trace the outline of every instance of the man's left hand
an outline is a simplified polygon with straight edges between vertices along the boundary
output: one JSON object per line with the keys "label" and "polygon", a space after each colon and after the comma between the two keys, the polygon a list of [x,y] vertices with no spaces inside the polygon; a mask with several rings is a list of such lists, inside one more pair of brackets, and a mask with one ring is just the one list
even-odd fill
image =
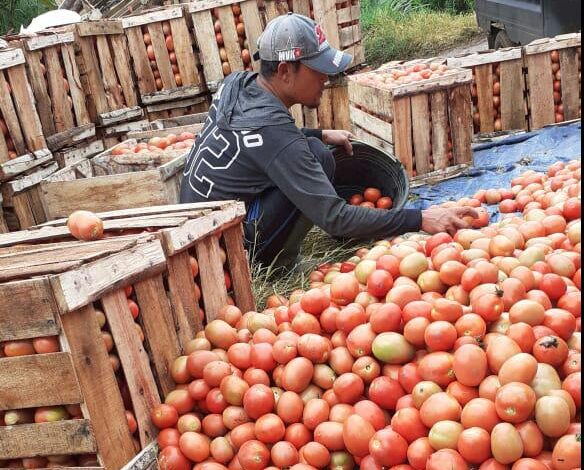
{"label": "man's left hand", "polygon": [[352,144],[350,141],[350,139],[355,137],[349,131],[343,130],[322,130],[323,142],[326,144],[343,146],[348,154],[352,156],[353,152]]}

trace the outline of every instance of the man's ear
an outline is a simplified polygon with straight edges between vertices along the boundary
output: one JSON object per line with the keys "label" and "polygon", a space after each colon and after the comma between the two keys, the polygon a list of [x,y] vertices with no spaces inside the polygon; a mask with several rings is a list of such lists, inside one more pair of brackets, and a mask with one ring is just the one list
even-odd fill
{"label": "man's ear", "polygon": [[288,83],[291,78],[292,72],[293,74],[293,69],[290,63],[284,62],[280,62],[278,66],[277,73],[278,77],[286,83]]}

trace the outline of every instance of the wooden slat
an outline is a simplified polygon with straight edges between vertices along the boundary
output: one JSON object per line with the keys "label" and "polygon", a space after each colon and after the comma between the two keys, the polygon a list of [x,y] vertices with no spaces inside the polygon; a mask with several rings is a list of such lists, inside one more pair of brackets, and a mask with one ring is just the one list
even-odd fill
{"label": "wooden slat", "polygon": [[538,54],[546,52],[550,52],[553,50],[558,50],[570,47],[581,47],[581,33],[570,33],[557,36],[554,38],[543,38],[535,40],[524,47],[524,50],[527,55]]}
{"label": "wooden slat", "polygon": [[416,129],[413,133],[414,155],[416,166],[417,175],[426,174],[431,170],[430,165],[430,156],[432,148],[431,144],[430,135],[431,125],[430,120],[429,97],[425,94],[419,94],[411,97],[412,117],[412,122]]}
{"label": "wooden slat", "polygon": [[385,120],[391,123],[392,122],[394,113],[392,103],[393,102],[390,91],[384,90],[380,90],[370,87],[361,85],[353,80],[349,80],[348,87],[350,102],[360,106],[369,111],[374,112]]}
{"label": "wooden slat", "polygon": [[255,301],[251,287],[252,282],[249,263],[244,248],[244,243],[242,227],[239,224],[228,229],[223,232],[223,238],[228,259],[229,267],[235,298],[236,305],[244,312],[256,310],[256,306]]}
{"label": "wooden slat", "polygon": [[0,455],[6,459],[14,459],[35,456],[57,455],[61,454],[70,455],[89,453],[93,453],[97,450],[95,442],[91,433],[91,426],[89,420],[73,420],[13,426],[0,427]]}
{"label": "wooden slat", "polygon": [[472,151],[471,147],[473,131],[472,120],[472,110],[470,92],[470,85],[462,85],[454,88],[449,91],[449,118],[452,137],[454,161],[457,164],[463,164],[472,163]]}
{"label": "wooden slat", "polygon": [[[0,180],[5,179],[4,177],[5,175],[5,171],[2,164],[3,164],[9,161],[8,153],[8,149],[7,145],[6,140],[3,133],[1,131],[0,134]],[[1,213],[1,209],[0,210],[0,215]],[[1,207],[1,203],[0,206]]]}
{"label": "wooden slat", "polygon": [[157,90],[154,77],[146,51],[146,47],[143,40],[143,35],[139,27],[126,29],[126,35],[128,42],[128,46],[134,67],[139,89],[141,94],[146,94],[156,92]]}
{"label": "wooden slat", "polygon": [[63,82],[63,77],[58,54],[56,48],[52,47],[44,50],[45,67],[47,71],[47,77],[52,105],[53,118],[55,123],[55,128],[57,132],[62,132],[75,127],[75,124]]}
{"label": "wooden slat", "polygon": [[197,300],[195,298],[195,287],[190,264],[188,250],[169,257],[167,262],[168,270],[168,275],[169,295],[171,302],[173,317],[180,345],[184,349],[189,341],[193,338],[197,332],[202,331],[203,327]]}
{"label": "wooden slat", "polygon": [[165,41],[165,37],[163,32],[161,23],[153,23],[148,25],[148,32],[150,33],[156,61],[164,89],[176,88],[176,83],[174,75],[172,72],[169,54]]}
{"label": "wooden slat", "polygon": [[122,35],[116,35],[109,38],[111,43],[113,58],[119,82],[122,88],[126,106],[133,108],[138,105],[135,88],[135,84],[132,75],[130,63],[128,43],[126,37]]}
{"label": "wooden slat", "polygon": [[330,45],[334,48],[339,49],[340,45],[339,31],[336,13],[336,0],[320,0],[316,2],[313,2],[314,18],[316,22],[320,24]]}
{"label": "wooden slat", "polygon": [[493,132],[494,130],[495,110],[493,104],[493,81],[492,64],[483,64],[475,67],[475,78],[477,90],[478,106],[478,111],[480,115],[480,132]]}
{"label": "wooden slat", "polygon": [[347,7],[337,10],[337,20],[338,24],[350,23],[359,19],[361,15],[361,10],[359,4],[355,5],[351,5]]}
{"label": "wooden slat", "polygon": [[[257,41],[263,30],[263,27],[257,3],[255,0],[248,0],[240,3],[240,6],[244,20],[245,31],[249,46],[249,51],[252,58],[257,50]],[[260,61],[252,61],[252,65],[255,71],[259,71]],[[307,0],[300,0],[306,3],[308,3]]]}
{"label": "wooden slat", "polygon": [[339,29],[339,34],[340,48],[343,49],[361,40],[361,27],[359,23],[354,25],[350,26]]}
{"label": "wooden slat", "polygon": [[40,60],[41,56],[41,52],[27,52],[27,62],[28,74],[36,102],[36,105],[45,135],[46,136],[55,134],[56,130],[51,107],[51,102],[48,94],[47,83],[43,74]]}
{"label": "wooden slat", "polygon": [[522,129],[527,129],[526,107],[524,95],[525,89],[525,83],[523,73],[523,63],[521,59],[502,62],[500,66],[501,100],[501,121],[503,130]]}
{"label": "wooden slat", "polygon": [[335,129],[351,130],[351,124],[348,93],[348,87],[346,85],[331,88],[331,98],[334,116],[333,127]]}
{"label": "wooden slat", "polygon": [[449,67],[463,67],[465,68],[485,64],[503,63],[507,61],[522,59],[522,47],[514,47],[512,48],[508,48],[496,50],[481,51],[454,58],[448,58],[446,62]]}
{"label": "wooden slat", "polygon": [[75,52],[73,44],[65,44],[61,46],[63,62],[70,89],[70,93],[73,103],[76,119],[76,125],[80,126],[91,122],[87,109],[85,101],[85,96],[75,58]]}
{"label": "wooden slat", "polygon": [[413,153],[411,103],[411,97],[407,97],[396,98],[393,103],[395,118],[393,124],[393,129],[395,145],[395,152],[396,156],[402,163],[410,176],[413,174]]}
{"label": "wooden slat", "polygon": [[99,59],[105,93],[108,104],[107,111],[121,108],[125,105],[121,91],[118,87],[117,78],[112,56],[107,38],[104,36],[98,36],[95,38],[96,42],[96,48]]}
{"label": "wooden slat", "polygon": [[448,106],[447,108],[448,97],[447,92],[443,90],[439,90],[430,94],[430,101],[432,124],[432,150],[435,170],[443,169],[449,166],[448,155]]}
{"label": "wooden slat", "polygon": [[0,378],[2,393],[0,397],[0,409],[5,410],[82,403],[83,397],[74,370],[70,354],[63,352],[40,354],[9,358],[0,358],[0,369],[2,373]]}
{"label": "wooden slat", "polygon": [[353,106],[350,106],[350,113],[352,121],[355,124],[389,143],[394,143],[393,124],[388,123]]}
{"label": "wooden slat", "polygon": [[0,341],[15,340],[54,335],[58,334],[59,330],[56,320],[57,308],[51,292],[50,285],[46,279],[36,279],[4,284],[0,284]]}
{"label": "wooden slat", "polygon": [[15,108],[12,99],[11,94],[7,92],[3,90],[8,90],[9,86],[5,78],[3,73],[0,73],[0,89],[4,91],[0,93],[0,111],[2,114],[10,135],[14,144],[17,154],[20,155],[27,153],[23,135]]}
{"label": "wooden slat", "polygon": [[35,36],[31,38],[26,40],[26,46],[29,51],[33,51],[33,50],[49,48],[56,45],[70,43],[74,42],[74,36],[73,32],[59,32],[57,33],[53,33],[49,35],[41,35]]}
{"label": "wooden slat", "polygon": [[17,65],[24,64],[25,62],[24,54],[22,50],[18,48],[9,49],[0,51],[0,70],[7,69],[13,67]]}
{"label": "wooden slat", "polygon": [[129,28],[163,21],[181,17],[183,14],[181,6],[175,6],[173,7],[168,7],[136,16],[122,18],[122,24],[124,28]]}
{"label": "wooden slat", "polygon": [[177,58],[177,62],[183,85],[199,85],[199,78],[193,54],[193,49],[188,29],[184,18],[170,20],[170,25],[173,37],[174,47],[174,51]]}
{"label": "wooden slat", "polygon": [[93,432],[98,446],[101,462],[105,468],[121,468],[133,457],[135,450],[132,438],[125,415],[124,405],[116,379],[102,337],[94,306],[90,304],[60,318],[67,341],[67,348],[71,353],[79,381],[84,394],[84,405],[91,420]]}
{"label": "wooden slat", "polygon": [[210,10],[192,13],[192,18],[194,27],[195,35],[200,52],[201,60],[206,81],[209,87],[211,84],[220,82],[224,77],[222,70],[222,64],[220,58],[218,45],[215,40],[208,39],[215,36],[214,26]]}
{"label": "wooden slat", "polygon": [[170,304],[166,294],[163,280],[161,274],[136,283],[134,287],[140,309],[140,318],[148,343],[149,349],[156,374],[157,381],[164,397],[176,387],[171,375],[171,368],[174,361],[181,353],[181,349],[176,332],[173,327],[174,323]]}
{"label": "wooden slat", "polygon": [[19,111],[19,117],[27,147],[31,151],[40,150],[47,147],[44,137],[41,123],[35,107],[34,97],[27,78],[24,65],[20,65],[7,70],[12,89],[12,94],[15,106]]}
{"label": "wooden slat", "polygon": [[244,70],[243,62],[241,58],[241,49],[239,45],[238,36],[235,26],[235,19],[231,7],[226,6],[217,9],[217,15],[221,25],[221,31],[224,41],[224,47],[228,57],[228,61],[232,72]]}
{"label": "wooden slat", "polygon": [[161,272],[165,266],[165,258],[159,240],[153,240],[136,246],[123,252],[86,264],[78,269],[67,272],[51,278],[54,291],[61,312],[72,311],[98,299],[105,293],[110,291],[120,285],[126,285],[144,278]]}
{"label": "wooden slat", "polygon": [[102,74],[98,61],[98,57],[95,52],[94,43],[95,38],[89,37],[81,37],[78,42],[82,54],[85,67],[85,72],[91,91],[89,97],[93,102],[97,113],[100,114],[108,111],[109,110],[103,82],[101,78]]}
{"label": "wooden slat", "polygon": [[290,109],[290,113],[294,119],[295,123],[296,126],[300,128],[305,127],[304,121],[304,117],[302,109],[302,105],[298,104],[291,106]]}
{"label": "wooden slat", "polygon": [[34,217],[34,214],[28,194],[24,193],[20,193],[12,196],[13,207],[19,224],[19,229],[23,230],[38,223]]}
{"label": "wooden slat", "polygon": [[202,296],[203,298],[207,322],[209,322],[215,319],[220,309],[227,304],[227,293],[224,276],[223,267],[221,259],[219,241],[216,236],[211,235],[200,240],[195,244],[197,256],[197,260],[199,264]]}
{"label": "wooden slat", "polygon": [[123,34],[123,29],[121,21],[109,20],[105,20],[103,21],[85,21],[76,24],[78,34],[82,37],[86,36],[109,35],[116,35]]}
{"label": "wooden slat", "polygon": [[551,67],[551,60],[548,53],[541,53],[543,54],[527,55],[526,60],[527,68],[529,109],[530,117],[530,129],[534,130],[555,122],[555,117],[553,95],[553,79]]}
{"label": "wooden slat", "polygon": [[277,7],[276,0],[264,0],[264,3],[266,15],[266,22],[268,22],[280,15],[280,14]]}
{"label": "wooden slat", "polygon": [[315,129],[319,128],[318,113],[317,109],[305,107],[303,107],[303,111],[304,123],[305,127]]}
{"label": "wooden slat", "polygon": [[[133,318],[128,305],[124,290],[120,289],[104,295],[101,301],[119,356],[131,397],[135,415],[137,420],[140,424],[139,431],[141,445],[145,446],[156,438],[157,431],[150,419],[150,412],[156,405],[160,404],[160,397],[156,388],[155,380],[151,370],[148,356],[137,334]],[[162,323],[158,328],[165,328]],[[165,294],[163,290],[160,294]]]}
{"label": "wooden slat", "polygon": [[393,145],[388,143],[369,133],[365,130],[358,126],[353,126],[353,133],[356,137],[356,138],[365,142],[378,148],[386,151],[393,155],[395,154]]}
{"label": "wooden slat", "polygon": [[559,50],[561,77],[561,86],[562,102],[564,109],[564,120],[578,119],[578,110],[580,103],[579,95],[580,89],[580,83],[578,79],[578,60],[576,48],[569,48]]}

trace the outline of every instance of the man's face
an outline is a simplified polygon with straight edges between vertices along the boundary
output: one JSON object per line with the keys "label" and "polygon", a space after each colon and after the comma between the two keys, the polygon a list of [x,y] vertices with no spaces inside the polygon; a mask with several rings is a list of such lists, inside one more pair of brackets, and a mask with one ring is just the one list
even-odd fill
{"label": "man's face", "polygon": [[323,92],[325,88],[325,83],[329,80],[327,75],[316,71],[302,64],[301,63],[297,70],[290,69],[287,75],[286,86],[287,93],[294,102],[299,103],[310,108],[315,108],[319,106]]}

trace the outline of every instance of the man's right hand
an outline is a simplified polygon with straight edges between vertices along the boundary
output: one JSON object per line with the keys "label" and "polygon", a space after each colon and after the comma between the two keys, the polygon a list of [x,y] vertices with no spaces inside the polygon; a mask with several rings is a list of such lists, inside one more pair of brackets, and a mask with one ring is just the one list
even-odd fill
{"label": "man's right hand", "polygon": [[470,207],[455,207],[451,208],[432,208],[422,211],[422,230],[427,233],[432,234],[446,232],[453,236],[460,229],[470,228],[471,224],[462,218],[470,216],[474,219],[479,218],[479,213],[474,209]]}

